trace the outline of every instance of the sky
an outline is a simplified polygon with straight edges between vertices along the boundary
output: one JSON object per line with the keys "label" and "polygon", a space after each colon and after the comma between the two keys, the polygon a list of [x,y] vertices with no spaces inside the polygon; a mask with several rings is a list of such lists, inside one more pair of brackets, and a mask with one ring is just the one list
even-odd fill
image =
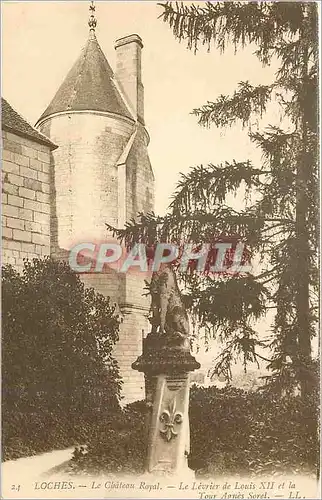
{"label": "sky", "polygon": [[[274,69],[270,67],[264,69],[253,54],[254,48],[240,49],[236,55],[230,49],[223,55],[213,48],[209,53],[204,46],[195,54],[187,49],[186,41],[179,43],[174,37],[169,26],[159,19],[162,9],[155,1],[100,1],[96,1],[97,38],[111,66],[115,67],[114,43],[116,39],[131,33],[138,33],[143,40],[142,67],[145,92],[145,121],[151,138],[149,152],[156,179],[156,213],[164,214],[181,173],[187,172],[192,166],[225,161],[252,159],[256,162],[260,159],[259,154],[249,142],[246,134],[238,125],[226,131],[213,128],[207,129],[200,127],[191,112],[195,108],[215,99],[221,94],[231,94],[239,82],[248,80],[253,84],[266,84],[272,81]],[[16,1],[3,1],[2,9],[2,94],[17,111],[34,125],[51,100],[78,56],[88,37],[88,17],[89,1],[36,1],[32,2]]]}

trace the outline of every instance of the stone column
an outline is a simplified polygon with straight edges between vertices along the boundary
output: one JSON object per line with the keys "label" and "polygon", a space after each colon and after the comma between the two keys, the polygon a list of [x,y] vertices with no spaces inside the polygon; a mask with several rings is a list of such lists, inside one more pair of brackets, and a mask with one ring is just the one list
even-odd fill
{"label": "stone column", "polygon": [[148,425],[148,449],[146,467],[146,472],[155,475],[168,476],[187,477],[187,473],[193,476],[193,471],[188,468],[187,460],[190,449],[189,408],[189,373],[194,370],[200,368],[200,365],[191,354],[189,349],[177,346],[170,346],[166,344],[166,337],[151,333],[145,338],[143,353],[132,365],[133,369],[144,372],[146,381],[146,400],[151,409]]}

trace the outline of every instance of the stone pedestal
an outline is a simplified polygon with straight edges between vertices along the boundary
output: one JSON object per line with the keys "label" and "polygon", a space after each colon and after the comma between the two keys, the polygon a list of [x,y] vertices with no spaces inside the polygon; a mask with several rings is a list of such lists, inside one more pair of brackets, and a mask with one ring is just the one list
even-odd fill
{"label": "stone pedestal", "polygon": [[187,475],[193,475],[193,471],[189,470],[187,460],[190,449],[189,408],[189,373],[201,366],[190,353],[189,349],[185,348],[167,345],[166,340],[158,335],[149,334],[144,343],[142,355],[132,364],[132,368],[145,373],[146,385],[146,399],[151,411],[148,423],[148,449],[146,467],[146,472],[157,476],[175,476],[187,478]]}

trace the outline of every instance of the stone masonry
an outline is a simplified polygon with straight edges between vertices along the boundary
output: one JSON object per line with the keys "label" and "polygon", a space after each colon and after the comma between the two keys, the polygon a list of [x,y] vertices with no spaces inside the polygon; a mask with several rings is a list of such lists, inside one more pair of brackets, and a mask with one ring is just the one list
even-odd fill
{"label": "stone masonry", "polygon": [[31,138],[23,137],[14,133],[3,130],[2,135],[3,144],[2,159],[2,243],[3,247],[2,254],[2,264],[13,264],[18,270],[22,269],[24,258],[32,259],[50,254],[50,177],[51,145],[40,144]]}

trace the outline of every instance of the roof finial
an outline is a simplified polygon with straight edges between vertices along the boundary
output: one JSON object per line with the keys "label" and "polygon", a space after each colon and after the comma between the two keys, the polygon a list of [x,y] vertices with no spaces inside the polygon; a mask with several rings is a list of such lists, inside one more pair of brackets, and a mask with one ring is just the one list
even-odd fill
{"label": "roof finial", "polygon": [[95,34],[95,29],[97,25],[97,21],[94,14],[95,13],[95,9],[94,0],[91,0],[90,6],[89,7],[90,15],[88,23],[90,29],[90,33]]}

